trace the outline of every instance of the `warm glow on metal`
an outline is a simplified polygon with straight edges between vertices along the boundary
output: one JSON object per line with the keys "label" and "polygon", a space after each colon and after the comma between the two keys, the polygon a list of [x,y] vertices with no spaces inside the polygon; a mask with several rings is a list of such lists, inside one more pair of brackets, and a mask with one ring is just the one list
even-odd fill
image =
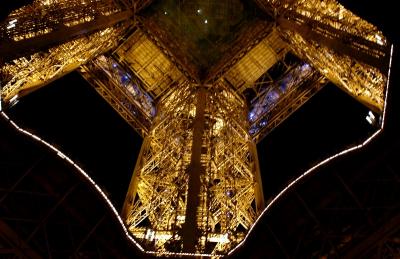
{"label": "warm glow on metal", "polygon": [[115,28],[108,28],[88,36],[71,41],[52,48],[45,52],[36,53],[28,57],[23,57],[6,64],[0,68],[0,74],[2,75],[4,84],[1,94],[5,102],[9,101],[17,94],[23,95],[23,92],[28,93],[53,81],[74,70],[97,55],[106,51],[115,46],[120,35],[126,28],[126,26],[119,26]]}
{"label": "warm glow on metal", "polygon": [[384,104],[384,96],[387,77],[376,68],[360,63],[354,61],[351,57],[338,55],[332,50],[326,47],[320,46],[314,41],[307,41],[298,34],[291,32],[286,32],[288,38],[292,43],[293,50],[300,56],[305,58],[327,78],[332,82],[345,90],[355,98],[378,111],[382,111]]}
{"label": "warm glow on metal", "polygon": [[[0,69],[1,82],[0,109],[9,108],[27,94],[80,67],[81,73],[122,117],[145,138],[130,185],[121,217],[107,196],[85,171],[54,146],[16,125],[5,113],[1,113],[18,131],[45,145],[80,172],[103,198],[118,220],[126,236],[142,251],[150,255],[218,257],[231,254],[244,243],[256,224],[285,193],[322,166],[337,158],[360,149],[381,133],[385,123],[386,108],[393,50],[382,33],[373,25],[348,11],[335,0],[284,0],[254,0],[276,22],[255,34],[258,42],[246,45],[248,49],[232,57],[223,59],[227,64],[218,65],[207,85],[183,69],[185,62],[177,60],[157,38],[132,20],[104,26],[89,33],[82,30],[76,37],[53,44],[51,48],[40,51],[31,46],[37,53],[8,61]],[[329,157],[311,168],[289,184],[268,203],[264,203],[255,143],[302,105],[325,85],[328,79],[371,109],[366,119],[372,124],[379,120],[381,128],[362,143]],[[54,0],[36,0],[31,4],[12,12],[0,28],[0,36],[13,43],[29,42],[63,28],[70,29],[119,13],[148,5],[150,1]],[[298,60],[290,65],[276,78],[269,77],[268,70],[284,61],[286,55],[295,55]],[[256,101],[247,107],[244,95],[249,90],[253,91]],[[202,17],[203,24],[213,25],[212,21]],[[341,37],[352,39],[344,46]],[[192,10],[199,15],[204,11],[196,8]],[[270,81],[260,80],[266,74]],[[389,61],[389,72],[385,72]]]}
{"label": "warm glow on metal", "polygon": [[[100,16],[108,16],[120,12],[127,7],[119,1],[110,0],[112,1],[93,0],[89,1],[73,0],[36,0],[30,4],[13,11],[6,20],[10,23],[7,28],[9,30],[5,32],[0,31],[0,36],[7,36],[15,41],[19,41],[37,37],[38,36],[47,34],[55,30],[54,24],[61,25],[69,27],[91,21]],[[92,7],[96,4],[96,8]],[[34,24],[32,21],[34,18]]]}
{"label": "warm glow on metal", "polygon": [[[132,236],[125,225],[124,222],[119,213],[110,200],[100,187],[95,182],[84,170],[61,151],[36,135],[31,133],[28,131],[21,128],[14,122],[1,110],[0,114],[19,132],[30,137],[35,140],[45,145],[57,155],[64,159],[80,173],[95,189],[104,200],[117,219],[123,231],[129,240],[141,251],[149,255],[170,256],[211,257],[222,257],[222,256],[203,253],[178,253],[162,251],[158,252],[146,251]],[[369,143],[382,133],[385,126],[387,99],[389,91],[386,91],[385,99],[385,103],[380,128],[362,143],[344,150],[325,159],[309,169],[287,185],[284,189],[269,202],[267,204],[264,210],[259,215],[243,240],[229,251],[228,255],[232,254],[243,245],[256,224],[260,221],[263,216],[267,214],[272,207],[291,189],[298,185],[304,178],[309,176],[317,171],[321,167],[327,164],[337,158],[366,147]],[[393,49],[393,45],[391,49],[389,69],[388,71],[387,78],[390,79],[391,73]],[[389,79],[385,88],[389,89],[390,81]]]}
{"label": "warm glow on metal", "polygon": [[[212,87],[198,86],[187,83],[174,88],[169,95],[161,101],[152,129],[145,139],[130,186],[123,212],[123,216],[130,231],[146,248],[158,253],[169,252],[191,252],[217,254],[225,254],[244,238],[244,237],[263,207],[263,199],[255,145],[249,136],[244,101],[233,91],[220,82]],[[194,234],[193,243],[185,247],[185,241],[188,237],[188,228]]]}
{"label": "warm glow on metal", "polygon": [[[309,176],[323,166],[335,159],[365,147],[373,140],[382,133],[385,126],[388,93],[390,82],[392,62],[392,57],[394,48],[391,46],[389,66],[387,77],[385,101],[380,128],[362,143],[349,148],[331,156],[320,162],[306,171],[297,178],[291,182],[277,195],[269,202],[267,203],[265,208],[259,215],[243,240],[229,251],[228,255],[230,255],[243,245],[251,232],[264,215],[268,213],[271,208],[291,189],[298,185],[305,177]],[[125,225],[123,220],[117,210],[107,196],[89,175],[78,165],[71,160],[71,159],[58,149],[36,135],[29,132],[21,128],[14,122],[1,110],[0,114],[19,132],[30,137],[35,140],[45,145],[49,148],[56,154],[67,161],[72,166],[90,183],[104,200],[117,219],[123,231],[129,240],[141,251],[150,255],[178,256],[205,257],[222,257],[222,256],[203,253],[179,253],[162,251],[158,252],[147,251],[133,238]]]}

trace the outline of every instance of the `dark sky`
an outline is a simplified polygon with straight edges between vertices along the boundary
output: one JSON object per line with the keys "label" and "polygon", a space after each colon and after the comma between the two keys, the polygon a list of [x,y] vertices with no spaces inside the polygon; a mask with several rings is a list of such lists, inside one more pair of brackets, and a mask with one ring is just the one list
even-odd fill
{"label": "dark sky", "polygon": [[[127,189],[141,143],[141,139],[95,91],[78,73],[74,72],[30,95],[22,99],[9,112],[20,124],[41,136],[62,149],[87,170],[111,195],[120,207]],[[262,141],[258,146],[266,198],[275,193],[288,181],[315,162],[336,150],[340,149],[369,134],[373,129],[364,118],[369,110],[335,86],[329,84],[292,116]]]}
{"label": "dark sky", "polygon": [[[67,154],[89,172],[98,183],[109,192],[118,209],[121,208],[129,183],[142,140],[95,91],[78,73],[74,72],[24,98],[8,112],[21,124],[62,149]],[[333,85],[328,85],[283,124],[276,129],[259,144],[258,148],[261,165],[265,195],[267,199],[278,191],[286,183],[312,164],[336,150],[341,149],[372,132],[373,128],[365,120],[368,110],[345,93]],[[357,13],[380,26],[392,41],[398,42],[399,36],[393,25],[394,17],[385,12],[390,9],[381,0],[380,5],[375,6],[376,1],[349,0],[341,2]],[[395,118],[394,112],[390,111],[391,118]],[[395,119],[390,119],[393,125]]]}
{"label": "dark sky", "polygon": [[24,98],[8,112],[21,125],[29,129],[58,147],[84,168],[111,195],[111,199],[116,203],[117,207],[121,207],[127,190],[135,163],[142,140],[135,132],[97,93],[76,71]]}

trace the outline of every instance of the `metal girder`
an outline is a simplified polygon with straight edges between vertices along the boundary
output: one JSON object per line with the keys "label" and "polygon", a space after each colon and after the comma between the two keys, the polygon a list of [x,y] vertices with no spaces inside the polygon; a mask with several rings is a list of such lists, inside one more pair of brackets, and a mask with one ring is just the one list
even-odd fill
{"label": "metal girder", "polygon": [[[73,1],[74,5],[65,0],[37,0],[34,5],[15,11],[2,26],[0,31],[8,40],[0,50],[8,60],[16,49],[18,55],[65,42],[44,52],[17,59],[1,67],[0,74],[5,85],[1,93],[7,103],[60,77],[82,65],[81,73],[110,105],[145,139],[135,168],[122,213],[129,230],[145,249],[160,254],[171,252],[204,253],[215,255],[225,254],[241,242],[263,208],[264,203],[255,144],[306,102],[327,83],[327,78],[376,111],[383,111],[386,78],[381,72],[387,68],[388,46],[385,38],[375,27],[349,12],[335,1],[265,0],[256,1],[275,21],[261,22],[238,38],[234,46],[209,73],[206,80],[210,85],[198,85],[202,79],[197,69],[180,51],[179,44],[149,19],[138,19],[137,29],[112,55],[99,56],[116,46],[134,22],[128,20],[141,9],[150,4],[149,0]],[[289,73],[284,72],[281,82],[265,83],[262,89],[255,86],[255,82],[286,54],[288,44],[297,56],[306,61]],[[241,94],[253,85],[258,99],[254,106],[257,113],[257,119],[247,119],[247,108]],[[30,239],[62,201],[60,200],[32,233]],[[125,68],[129,68],[137,80],[126,80],[133,77]],[[158,110],[156,115],[154,101],[157,100]]]}
{"label": "metal girder", "polygon": [[154,1],[152,0],[120,0],[123,2],[128,6],[133,7],[135,11],[135,13],[137,13],[143,9],[144,9],[148,6]]}
{"label": "metal girder", "polygon": [[386,40],[382,33],[373,25],[354,14],[347,9],[335,0],[326,0],[322,1],[318,0],[310,0],[306,1],[302,0],[255,0],[262,10],[268,13],[276,19],[283,16],[287,17],[292,16],[297,16],[308,17],[312,22],[316,22],[327,25],[325,28],[337,29],[339,31],[363,38],[368,41],[382,45],[388,45]]}
{"label": "metal girder", "polygon": [[276,0],[256,0],[262,9],[275,17],[282,36],[287,41],[294,52],[301,58],[305,60],[317,69],[331,81],[372,110],[380,114],[383,110],[386,82],[387,78],[382,72],[387,70],[390,51],[390,47],[385,37],[376,27],[347,10],[335,0],[311,0],[307,1],[295,0],[280,1]]}
{"label": "metal girder", "polygon": [[[150,97],[149,97],[142,91],[138,85],[133,82],[128,82],[129,79],[127,74],[119,75],[117,71],[113,71],[119,67],[116,62],[104,56],[100,56],[80,68],[79,70],[81,74],[94,88],[119,114],[119,115],[143,137],[147,135],[151,124],[152,117],[155,112],[155,108]],[[126,76],[126,82],[121,82],[121,76],[123,81]],[[128,87],[132,88],[130,92]]]}
{"label": "metal girder", "polygon": [[30,55],[41,50],[43,50],[56,45],[61,44],[81,36],[85,35],[114,26],[116,24],[127,20],[134,15],[130,10],[117,13],[106,16],[100,16],[91,21],[68,27],[64,25],[57,25],[57,29],[45,34],[18,41],[12,40],[6,41],[0,45],[0,55],[3,61],[6,62],[23,56]]}
{"label": "metal girder", "polygon": [[291,30],[296,32],[306,40],[311,40],[323,45],[339,54],[348,56],[363,63],[374,67],[385,73],[388,69],[389,59],[390,47],[367,40],[363,37],[339,30],[324,23],[299,14],[295,12],[286,12],[284,16],[280,16],[277,21],[281,29],[286,30]]}
{"label": "metal girder", "polygon": [[82,240],[76,248],[73,254],[76,255],[78,254],[78,252],[82,247],[89,239],[95,232],[97,229],[103,222],[106,218],[107,215],[103,215],[90,230],[87,234]]}
{"label": "metal girder", "polygon": [[383,221],[383,224],[373,232],[369,234],[366,238],[362,240],[357,244],[348,250],[347,251],[343,258],[349,259],[352,258],[361,258],[370,251],[375,248],[383,241],[384,241],[393,234],[400,230],[400,214],[397,214],[390,219]]}
{"label": "metal girder", "polygon": [[[0,236],[8,242],[9,242],[12,249],[6,252],[11,253],[20,258],[33,259],[39,259],[43,257],[40,255],[27,244],[24,239],[19,236],[11,227],[2,220],[0,218]],[[1,255],[1,250],[0,253]]]}
{"label": "metal girder", "polygon": [[37,224],[35,228],[29,235],[26,239],[26,242],[29,242],[35,235],[39,230],[41,227],[45,225],[48,219],[56,210],[59,206],[63,204],[63,203],[67,198],[76,188],[80,183],[80,182],[73,184],[65,193],[64,193],[62,197],[58,198],[58,199],[57,203],[53,206],[52,207],[40,221],[39,224]]}
{"label": "metal girder", "polygon": [[147,37],[153,41],[153,42],[162,52],[182,73],[189,81],[194,82],[200,83],[199,76],[196,67],[189,63],[180,53],[178,44],[174,44],[174,41],[170,40],[164,40],[169,38],[168,34],[162,30],[158,28],[158,25],[154,22],[148,21],[141,19],[137,24],[140,29],[145,33]]}
{"label": "metal girder", "polygon": [[24,57],[14,60],[0,68],[0,77],[4,85],[1,93],[3,101],[8,104],[13,97],[18,98],[46,85],[55,80],[74,70],[94,57],[109,50],[116,45],[122,35],[129,26],[125,25],[111,27],[81,38],[65,43],[50,49],[45,52],[36,53],[28,57]]}
{"label": "metal girder", "polygon": [[234,42],[232,47],[222,58],[218,63],[211,68],[205,80],[206,84],[211,84],[217,81],[228,71],[236,64],[249,52],[270,34],[273,28],[273,23],[267,22],[258,22],[247,30],[244,35],[240,35],[238,39]]}
{"label": "metal girder", "polygon": [[182,227],[182,234],[185,238],[183,240],[183,250],[187,252],[194,253],[196,252],[197,241],[199,237],[197,227],[197,218],[198,208],[200,204],[199,197],[201,194],[201,177],[206,172],[201,160],[203,143],[203,133],[205,129],[205,124],[206,120],[205,116],[206,102],[207,101],[206,90],[204,87],[200,87],[196,97],[196,107],[195,105],[196,114],[193,120],[193,133],[191,155],[191,160],[186,172],[189,178],[188,181],[188,193],[186,210],[185,221]]}
{"label": "metal girder", "polygon": [[279,246],[280,250],[286,259],[288,259],[292,258],[289,254],[287,250],[284,246],[280,239],[279,238],[274,232],[268,224],[269,223],[264,223],[265,226],[270,233],[273,239],[276,243]]}
{"label": "metal girder", "polygon": [[243,239],[246,233],[262,210],[264,203],[255,146],[247,131],[245,101],[221,81],[212,86],[196,86],[189,83],[177,86],[169,95],[160,101],[159,108],[152,127],[143,144],[125,202],[123,212],[123,217],[131,233],[146,249],[161,254],[165,252],[225,254]]}
{"label": "metal girder", "polygon": [[[283,84],[279,82],[275,82],[270,85],[262,95],[260,95],[252,106],[248,116],[251,123],[250,129],[250,133],[255,143],[259,142],[274,129],[304,104],[321,89],[328,81],[324,79],[324,77],[307,64],[302,64],[291,70],[291,71],[287,76],[282,78]],[[282,86],[286,88],[282,91]]]}
{"label": "metal girder", "polygon": [[100,0],[83,1],[77,0],[35,0],[30,4],[15,10],[3,21],[0,27],[0,34],[2,38],[19,41],[47,34],[64,26],[69,27],[95,20],[100,17],[107,16],[122,12],[128,8],[117,0],[104,1]]}
{"label": "metal girder", "polygon": [[322,45],[315,41],[307,41],[299,34],[293,31],[285,31],[283,36],[290,42],[292,50],[300,57],[305,60],[333,83],[345,91],[359,101],[377,113],[381,113],[384,108],[386,84],[387,79],[385,75],[381,73],[378,69],[356,61],[350,57],[345,55],[339,55],[331,49]]}
{"label": "metal girder", "polygon": [[18,98],[31,92],[72,71],[92,58],[109,50],[114,47],[133,23],[130,19],[134,14],[130,7],[118,0],[103,1],[99,0],[86,1],[74,0],[70,1],[60,0],[37,0],[30,4],[12,12],[0,26],[0,34],[4,41],[0,48],[0,55],[3,60],[0,69],[0,79],[3,86],[1,94],[3,99],[7,104],[13,97]]}
{"label": "metal girder", "polygon": [[[48,219],[45,217],[51,217],[51,215],[57,207],[61,209],[78,224],[80,229],[88,233],[90,232],[89,226],[93,225],[92,220],[85,217],[85,213],[83,213],[67,199],[73,190],[74,191],[78,192],[82,190],[76,190],[77,185],[82,185],[82,179],[77,183],[63,193],[63,197],[61,197],[58,189],[48,181],[48,177],[45,175],[36,173],[32,175],[34,182],[38,184],[45,192],[59,200],[59,202],[53,206],[53,209],[49,210],[46,216],[41,218],[39,224],[37,225],[45,223]],[[121,252],[111,244],[107,237],[99,235],[95,235],[95,240],[99,242],[102,247],[106,247],[112,254],[114,258],[121,258]],[[83,238],[80,233],[77,237]],[[91,192],[89,185],[87,191]],[[74,174],[75,172],[71,171],[70,173]]]}
{"label": "metal girder", "polygon": [[[329,237],[329,233],[324,227],[323,223],[317,214],[317,210],[312,208],[304,198],[300,195],[298,191],[294,191],[294,195],[308,215],[314,222],[315,225],[314,225],[317,230],[318,228],[318,237],[323,244],[322,247],[334,247],[334,245],[332,241]],[[332,255],[334,255],[336,251],[334,250],[336,249],[332,249]]]}
{"label": "metal girder", "polygon": [[0,205],[5,201],[9,194],[14,192],[19,184],[31,173],[34,169],[43,159],[44,158],[40,158],[27,169],[23,175],[15,182],[11,188],[6,190],[6,193],[2,196],[0,198]]}
{"label": "metal girder", "polygon": [[141,124],[137,119],[134,113],[135,111],[127,100],[127,97],[120,93],[118,89],[114,87],[110,90],[104,87],[100,87],[99,84],[93,82],[93,80],[86,73],[81,71],[81,73],[89,83],[93,85],[95,89],[118,113],[139,135],[143,137],[147,135],[147,128],[141,125]]}
{"label": "metal girder", "polygon": [[129,36],[127,40],[118,47],[114,52],[115,59],[127,69],[127,71],[130,71],[140,80],[140,84],[145,91],[155,100],[163,96],[168,90],[176,85],[188,80],[181,72],[175,63],[155,44],[153,40],[139,28],[135,28],[137,29]]}
{"label": "metal girder", "polygon": [[374,232],[369,234],[367,238],[364,239],[347,251],[343,258],[349,259],[352,258],[359,258],[366,254],[377,246],[382,241],[386,240],[386,238],[400,230],[400,213],[389,220],[385,222],[378,228]]}
{"label": "metal girder", "polygon": [[265,117],[270,118],[267,126],[263,128],[257,135],[253,136],[253,140],[258,143],[274,129],[284,121],[292,114],[297,110],[303,105],[323,87],[327,82],[321,76],[307,88],[299,89],[297,93],[293,93],[285,98],[272,110]]}
{"label": "metal girder", "polygon": [[287,45],[281,38],[279,34],[275,29],[271,28],[267,36],[264,38],[255,46],[224,74],[224,79],[230,83],[236,91],[240,93],[253,86],[255,82],[273,66],[284,57],[288,50]]}

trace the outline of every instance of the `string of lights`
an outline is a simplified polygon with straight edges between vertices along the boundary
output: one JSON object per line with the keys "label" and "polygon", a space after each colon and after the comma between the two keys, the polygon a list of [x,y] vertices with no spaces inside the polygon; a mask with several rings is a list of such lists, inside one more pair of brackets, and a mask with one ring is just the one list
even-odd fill
{"label": "string of lights", "polygon": [[[256,226],[284,196],[336,159],[364,148],[384,130],[393,52],[393,48],[376,26],[352,13],[335,0],[254,0],[256,9],[240,0],[200,1],[190,0],[177,4],[173,1],[129,0],[111,0],[104,3],[100,0],[36,0],[31,4],[14,11],[0,26],[0,35],[5,35],[7,48],[0,48],[5,53],[9,53],[0,69],[0,113],[15,130],[42,145],[69,164],[74,171],[97,192],[117,219],[125,236],[143,253],[158,256],[222,257],[234,253],[244,244]],[[144,139],[122,210],[117,209],[104,190],[77,164],[62,151],[40,137],[17,125],[6,113],[23,97],[76,69],[95,89]],[[374,132],[363,140],[314,164],[265,202],[264,198],[256,144],[305,103],[330,81],[370,109],[366,119]]]}
{"label": "string of lights", "polygon": [[[244,239],[226,255],[231,255],[245,243],[252,231],[257,225],[257,224],[285,194],[296,186],[307,177],[318,171],[319,168],[338,158],[366,147],[369,143],[382,133],[385,126],[386,113],[387,109],[387,102],[389,90],[392,62],[394,47],[392,44],[390,54],[389,67],[387,75],[385,102],[380,128],[368,138],[360,144],[350,147],[325,159],[312,167],[303,173],[293,181],[289,183],[286,187],[271,200],[257,218],[252,226],[251,226]],[[221,255],[194,253],[183,253],[163,252],[145,251],[143,247],[132,237],[117,210],[111,201],[98,184],[78,165],[64,153],[49,143],[38,136],[18,126],[5,112],[1,110],[1,99],[0,101],[0,109],[2,117],[6,119],[17,131],[25,135],[46,146],[58,156],[66,161],[89,182],[103,199],[118,221],[123,231],[128,239],[142,252],[152,255],[179,256],[185,256],[196,257],[200,256],[205,257],[224,257]]]}

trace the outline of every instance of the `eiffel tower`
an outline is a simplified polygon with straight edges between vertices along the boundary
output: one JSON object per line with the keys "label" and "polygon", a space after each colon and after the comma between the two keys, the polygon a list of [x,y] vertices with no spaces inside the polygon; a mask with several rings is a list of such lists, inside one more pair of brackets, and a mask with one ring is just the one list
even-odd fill
{"label": "eiffel tower", "polygon": [[347,10],[335,0],[257,0],[251,1],[233,0],[36,0],[31,4],[12,12],[0,26],[1,97],[4,110],[10,107],[19,99],[76,69],[96,90],[144,139],[121,214],[125,224],[139,249],[158,255],[226,255],[243,241],[265,207],[256,148],[256,144],[306,102],[330,81],[370,109],[377,118],[384,112],[387,79],[386,73],[389,68],[390,45],[384,35],[373,25]]}

